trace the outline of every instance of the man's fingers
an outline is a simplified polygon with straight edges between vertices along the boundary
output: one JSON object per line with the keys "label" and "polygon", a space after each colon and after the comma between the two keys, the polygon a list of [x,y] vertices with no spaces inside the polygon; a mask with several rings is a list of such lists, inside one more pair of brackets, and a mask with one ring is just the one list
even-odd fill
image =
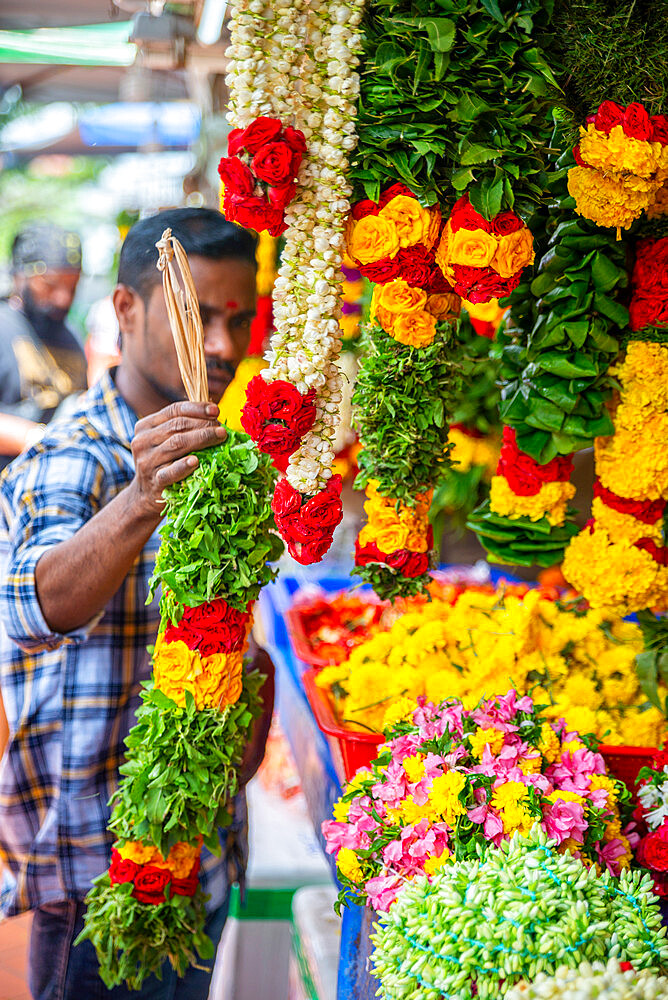
{"label": "man's fingers", "polygon": [[181,481],[191,474],[198,464],[198,459],[194,456],[190,455],[173,462],[168,465],[162,466],[156,473],[156,481],[160,489]]}
{"label": "man's fingers", "polygon": [[219,410],[216,404],[200,402],[181,401],[172,404],[138,421],[137,429],[148,429],[160,426],[171,420],[181,418],[191,418],[210,421],[217,420]]}

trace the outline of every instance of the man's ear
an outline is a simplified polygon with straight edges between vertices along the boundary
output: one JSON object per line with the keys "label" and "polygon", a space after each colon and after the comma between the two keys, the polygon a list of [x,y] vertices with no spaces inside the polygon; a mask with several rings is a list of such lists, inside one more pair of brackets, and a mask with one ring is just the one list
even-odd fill
{"label": "man's ear", "polygon": [[144,305],[140,295],[127,285],[120,284],[115,287],[112,296],[112,300],[117,317],[121,334],[124,338],[127,335],[132,336],[143,329],[144,321]]}

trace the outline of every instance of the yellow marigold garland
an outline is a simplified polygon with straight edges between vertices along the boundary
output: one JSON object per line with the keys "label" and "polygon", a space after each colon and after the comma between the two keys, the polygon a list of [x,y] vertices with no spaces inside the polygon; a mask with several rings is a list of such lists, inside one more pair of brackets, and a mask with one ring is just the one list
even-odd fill
{"label": "yellow marigold garland", "polygon": [[491,480],[490,499],[490,508],[493,513],[511,518],[528,517],[533,521],[546,517],[551,524],[557,526],[562,525],[566,518],[568,503],[575,493],[575,487],[566,482],[546,482],[535,495],[523,496],[515,494],[504,476],[494,475]]}

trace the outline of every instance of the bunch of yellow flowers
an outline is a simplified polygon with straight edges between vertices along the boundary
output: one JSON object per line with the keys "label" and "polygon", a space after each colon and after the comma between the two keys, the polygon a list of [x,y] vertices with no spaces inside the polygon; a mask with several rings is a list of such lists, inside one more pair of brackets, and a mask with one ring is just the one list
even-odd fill
{"label": "bunch of yellow flowers", "polygon": [[644,648],[639,626],[596,610],[583,612],[566,609],[535,588],[522,597],[499,590],[490,592],[466,591],[454,602],[437,599],[399,617],[390,628],[355,648],[346,662],[322,669],[316,682],[335,697],[340,720],[351,726],[379,731],[411,713],[419,695],[437,703],[446,698],[459,698],[468,709],[484,697],[494,697],[513,687],[519,694],[532,693],[535,704],[545,704],[548,718],[564,718],[569,728],[586,734],[591,732],[607,743],[658,746],[668,732],[665,716],[646,701],[638,682],[633,660]]}

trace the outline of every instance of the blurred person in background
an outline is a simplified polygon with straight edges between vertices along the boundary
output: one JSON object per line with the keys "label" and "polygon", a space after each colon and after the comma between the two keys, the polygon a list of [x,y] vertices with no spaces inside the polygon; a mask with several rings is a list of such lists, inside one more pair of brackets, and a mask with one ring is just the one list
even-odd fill
{"label": "blurred person in background", "polygon": [[0,301],[0,469],[4,468],[13,458],[40,438],[45,427],[64,399],[86,389],[86,358],[78,339],[66,322],[81,273],[81,244],[78,236],[51,223],[29,223],[15,237],[12,249],[13,291],[8,300]]}

